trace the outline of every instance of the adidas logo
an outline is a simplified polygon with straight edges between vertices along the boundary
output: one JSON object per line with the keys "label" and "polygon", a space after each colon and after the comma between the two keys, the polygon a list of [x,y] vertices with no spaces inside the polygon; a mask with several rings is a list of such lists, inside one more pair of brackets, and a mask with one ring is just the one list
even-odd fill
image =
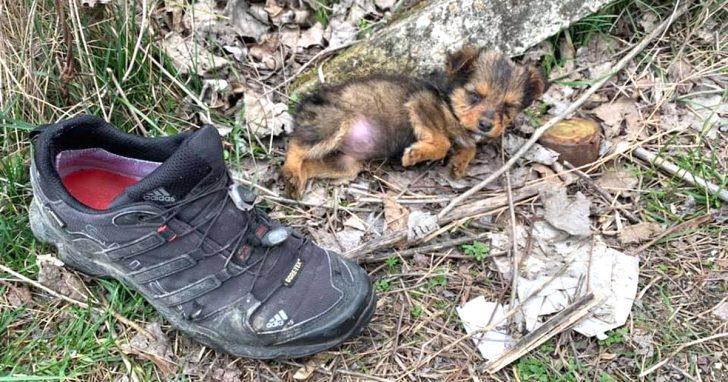
{"label": "adidas logo", "polygon": [[266,329],[271,329],[279,327],[283,325],[289,319],[284,311],[285,310],[281,310],[273,316],[269,320],[266,324]]}
{"label": "adidas logo", "polygon": [[173,196],[168,193],[164,188],[160,187],[143,195],[143,199],[147,201],[170,202],[174,202],[177,200]]}

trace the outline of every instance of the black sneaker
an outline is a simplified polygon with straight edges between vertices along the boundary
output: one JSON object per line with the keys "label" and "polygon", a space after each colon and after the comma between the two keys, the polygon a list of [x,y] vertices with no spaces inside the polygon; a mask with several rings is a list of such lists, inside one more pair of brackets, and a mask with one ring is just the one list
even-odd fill
{"label": "black sneaker", "polygon": [[214,128],[208,127],[170,137],[146,138],[121,132],[99,118],[83,116],[36,129],[32,134],[34,152],[31,175],[34,198],[30,210],[31,227],[36,237],[57,247],[60,259],[68,265],[93,276],[115,278],[141,293],[173,326],[206,345],[238,356],[263,359],[301,357],[336,346],[357,333],[368,323],[374,311],[375,299],[367,273],[355,263],[319,247],[301,235],[271,220],[253,205],[255,194],[232,182],[224,163],[220,137]]}

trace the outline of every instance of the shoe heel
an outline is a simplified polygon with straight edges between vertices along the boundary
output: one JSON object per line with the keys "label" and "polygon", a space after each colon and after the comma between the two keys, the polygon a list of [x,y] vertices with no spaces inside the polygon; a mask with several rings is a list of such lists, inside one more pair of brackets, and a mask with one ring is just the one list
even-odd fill
{"label": "shoe heel", "polygon": [[57,247],[58,258],[66,265],[91,276],[98,277],[109,277],[108,272],[101,267],[94,263],[92,259],[85,255],[71,249],[63,243],[63,239],[51,223],[48,216],[42,212],[37,203],[33,200],[30,205],[29,216],[31,230],[36,238],[40,241]]}

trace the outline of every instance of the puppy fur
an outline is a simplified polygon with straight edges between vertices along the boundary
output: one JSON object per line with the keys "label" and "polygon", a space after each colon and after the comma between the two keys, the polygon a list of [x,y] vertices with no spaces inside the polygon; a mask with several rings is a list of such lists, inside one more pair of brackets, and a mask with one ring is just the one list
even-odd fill
{"label": "puppy fur", "polygon": [[287,191],[293,197],[300,197],[309,178],[331,178],[354,179],[361,170],[365,161],[376,159],[398,160],[405,168],[426,161],[442,160],[451,152],[450,163],[453,177],[460,178],[465,174],[468,165],[475,155],[477,143],[499,137],[518,114],[543,94],[547,85],[542,72],[534,67],[517,65],[501,53],[468,47],[448,56],[445,75],[431,82],[405,76],[385,75],[374,75],[319,89],[301,100],[294,117],[295,128],[289,140],[283,175]]}

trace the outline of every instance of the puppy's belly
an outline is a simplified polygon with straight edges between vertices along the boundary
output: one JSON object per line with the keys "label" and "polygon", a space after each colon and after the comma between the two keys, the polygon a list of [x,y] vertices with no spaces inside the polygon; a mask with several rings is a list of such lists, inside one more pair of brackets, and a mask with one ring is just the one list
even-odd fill
{"label": "puppy's belly", "polygon": [[338,149],[345,154],[359,160],[375,159],[381,155],[381,149],[380,145],[381,133],[380,129],[373,123],[365,117],[359,117],[353,124]]}

